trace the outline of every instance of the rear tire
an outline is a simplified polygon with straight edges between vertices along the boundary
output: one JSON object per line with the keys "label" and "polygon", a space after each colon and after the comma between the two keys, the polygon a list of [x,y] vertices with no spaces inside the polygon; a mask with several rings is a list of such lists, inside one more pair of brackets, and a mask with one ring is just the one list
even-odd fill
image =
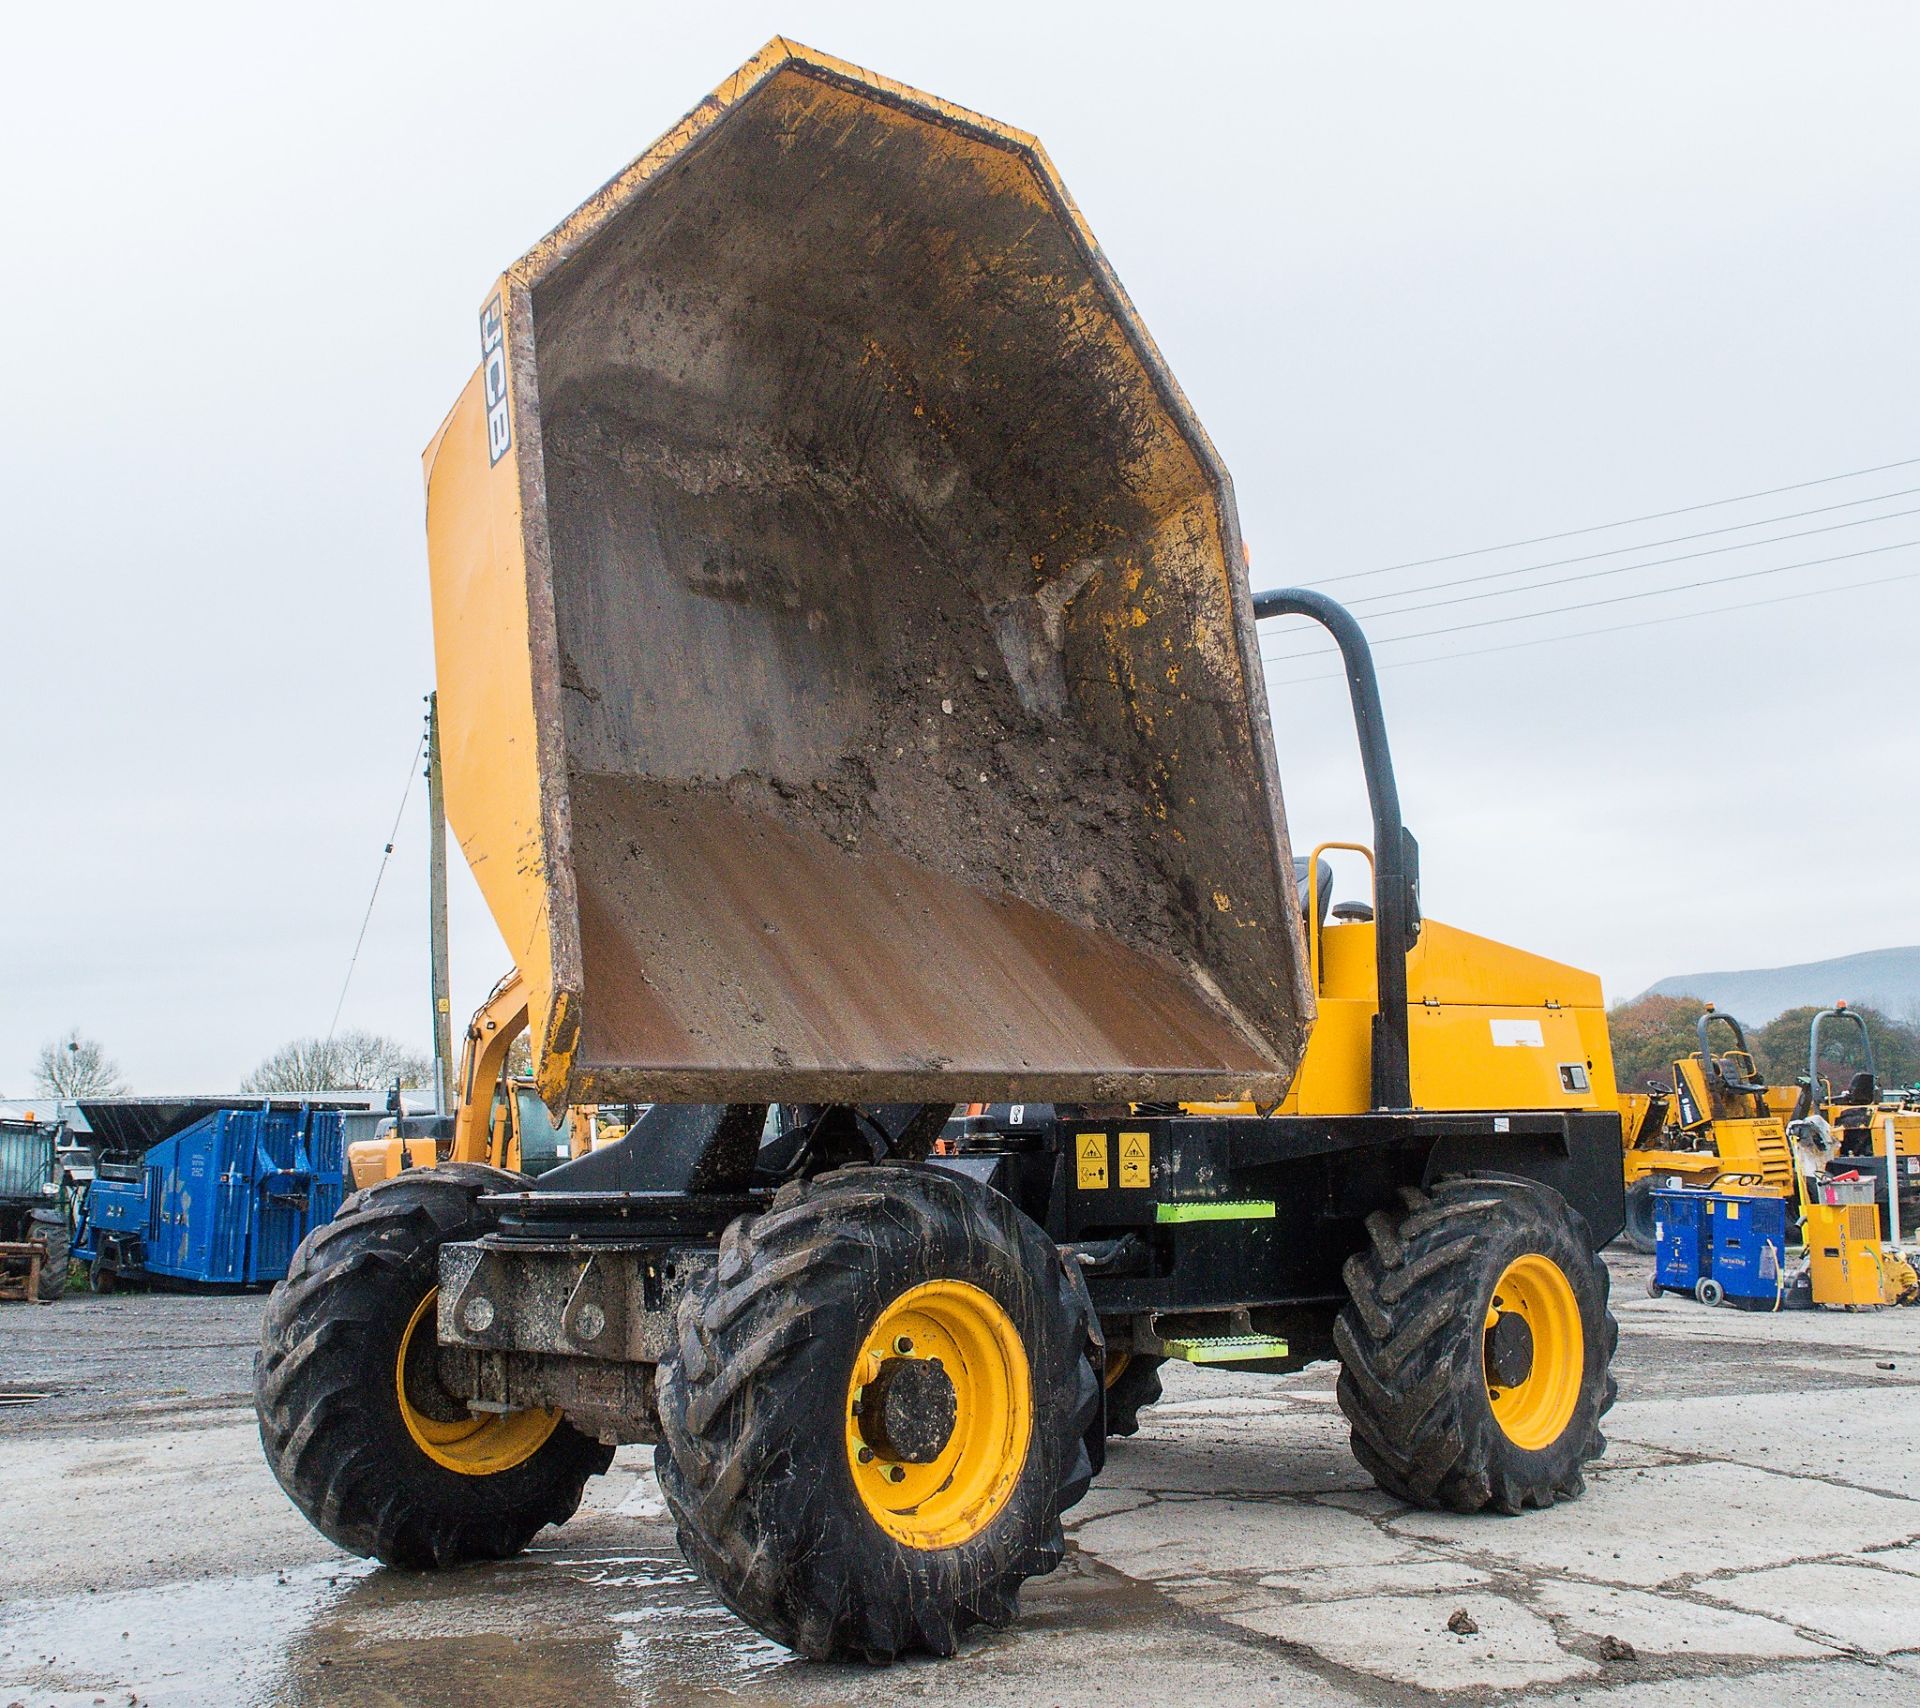
{"label": "rear tire", "polygon": [[1651,1256],[1658,1250],[1655,1229],[1656,1220],[1653,1183],[1650,1177],[1643,1176],[1628,1187],[1625,1196],[1625,1218],[1624,1237],[1633,1250]]}
{"label": "rear tire", "polygon": [[65,1214],[57,1209],[36,1208],[28,1216],[27,1238],[45,1241],[48,1255],[41,1267],[38,1285],[38,1297],[44,1301],[58,1300],[67,1289],[71,1260],[71,1234]]}
{"label": "rear tire", "polygon": [[[886,1663],[911,1650],[950,1655],[967,1627],[1010,1621],[1022,1582],[1057,1567],[1065,1551],[1059,1516],[1087,1490],[1100,1396],[1084,1299],[1045,1233],[1001,1196],[949,1171],[903,1165],[850,1168],[784,1187],[768,1214],[736,1221],[723,1237],[718,1264],[681,1302],[676,1343],[659,1368],[659,1476],[685,1554],[730,1608],[758,1630],[806,1656]],[[944,1372],[955,1400],[915,1461],[886,1442],[872,1449],[865,1406],[932,1377],[929,1364]],[[998,1336],[966,1338],[969,1320]]]}
{"label": "rear tire", "polygon": [[1106,1432],[1109,1437],[1131,1437],[1138,1432],[1141,1413],[1161,1399],[1164,1390],[1157,1372],[1164,1359],[1139,1354],[1121,1355],[1122,1362],[1117,1373],[1109,1366],[1106,1390]]}
{"label": "rear tire", "polygon": [[1377,1210],[1365,1220],[1371,1247],[1349,1259],[1344,1271],[1352,1302],[1339,1313],[1334,1339],[1343,1367],[1336,1391],[1356,1456],[1384,1491],[1413,1505],[1466,1512],[1488,1509],[1511,1514],[1583,1493],[1585,1464],[1605,1450],[1598,1422],[1616,1396],[1610,1368],[1618,1329],[1607,1307],[1608,1273],[1590,1245],[1584,1223],[1556,1192],[1532,1182],[1456,1178],[1428,1193],[1408,1189],[1404,1217]]}
{"label": "rear tire", "polygon": [[269,1301],[255,1364],[256,1411],[268,1463],[291,1500],[319,1531],[348,1551],[400,1567],[433,1568],[516,1555],[546,1526],[565,1523],[577,1509],[587,1477],[605,1471],[613,1451],[547,1414],[524,1412],[479,1419],[437,1384],[430,1344],[440,1245],[480,1236],[493,1225],[476,1201],[482,1192],[519,1188],[521,1177],[470,1163],[410,1171],[353,1195],[331,1222],[307,1235]]}

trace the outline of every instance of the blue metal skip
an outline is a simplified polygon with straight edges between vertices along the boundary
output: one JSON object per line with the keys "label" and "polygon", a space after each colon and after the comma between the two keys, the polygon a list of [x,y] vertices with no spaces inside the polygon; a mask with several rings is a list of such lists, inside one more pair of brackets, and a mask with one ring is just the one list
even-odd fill
{"label": "blue metal skip", "polygon": [[307,1104],[268,1103],[214,1110],[146,1152],[139,1170],[123,1170],[127,1178],[96,1177],[89,1194],[75,1255],[90,1259],[105,1253],[116,1268],[180,1282],[220,1285],[259,1285],[283,1279],[296,1246],[309,1230],[331,1220],[346,1193],[341,1110]]}

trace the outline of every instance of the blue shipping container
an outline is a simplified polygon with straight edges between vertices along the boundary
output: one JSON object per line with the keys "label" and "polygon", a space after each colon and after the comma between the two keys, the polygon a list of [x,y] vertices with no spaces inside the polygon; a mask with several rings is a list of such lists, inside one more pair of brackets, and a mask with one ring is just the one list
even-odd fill
{"label": "blue shipping container", "polygon": [[295,1248],[308,1231],[331,1220],[345,1195],[342,1111],[305,1104],[265,1104],[215,1110],[148,1150],[139,1166],[96,1178],[87,1198],[76,1254],[89,1261],[101,1256],[114,1269],[184,1282],[225,1285],[258,1285],[283,1279]]}

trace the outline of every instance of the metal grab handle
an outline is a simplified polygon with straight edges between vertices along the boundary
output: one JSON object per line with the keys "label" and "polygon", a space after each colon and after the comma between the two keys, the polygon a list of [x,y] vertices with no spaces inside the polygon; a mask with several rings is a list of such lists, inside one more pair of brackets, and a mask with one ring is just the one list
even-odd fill
{"label": "metal grab handle", "polygon": [[1356,618],[1340,603],[1311,589],[1289,588],[1256,593],[1252,601],[1255,620],[1285,615],[1301,615],[1319,623],[1334,639],[1342,654],[1373,820],[1376,953],[1378,1001],[1372,1020],[1371,1104],[1377,1110],[1410,1108],[1410,1033],[1406,960],[1419,934],[1418,844],[1403,822],[1370,647]]}

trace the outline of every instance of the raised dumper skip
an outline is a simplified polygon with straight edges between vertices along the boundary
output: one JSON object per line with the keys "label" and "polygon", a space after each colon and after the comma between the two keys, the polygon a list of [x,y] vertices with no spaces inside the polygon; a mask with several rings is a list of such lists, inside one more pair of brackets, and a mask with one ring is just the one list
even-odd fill
{"label": "raised dumper skip", "polygon": [[[968,1626],[1010,1619],[1021,1582],[1062,1558],[1061,1522],[1176,1358],[1277,1372],[1335,1357],[1356,1453],[1384,1490],[1418,1505],[1511,1512],[1578,1494],[1613,1392],[1603,1244],[1622,1224],[1620,1125],[1597,980],[1420,916],[1416,843],[1402,827],[1371,665],[1352,619],[1315,594],[1250,592],[1227,474],[1034,139],[801,47],[776,40],[507,272],[485,298],[485,361],[428,451],[428,521],[448,813],[523,979],[540,1089],[552,1106],[654,1100],[624,1140],[529,1179],[457,1159],[373,1185],[304,1246],[264,1325],[257,1400],[268,1458],[294,1502],[343,1547],[416,1567],[506,1556],[569,1515],[618,1442],[650,1441],[685,1553],[743,1619],[811,1657],[949,1653]],[[1373,899],[1332,910],[1329,863],[1287,844],[1255,622],[1285,612],[1325,623],[1345,654],[1373,807]]]}

